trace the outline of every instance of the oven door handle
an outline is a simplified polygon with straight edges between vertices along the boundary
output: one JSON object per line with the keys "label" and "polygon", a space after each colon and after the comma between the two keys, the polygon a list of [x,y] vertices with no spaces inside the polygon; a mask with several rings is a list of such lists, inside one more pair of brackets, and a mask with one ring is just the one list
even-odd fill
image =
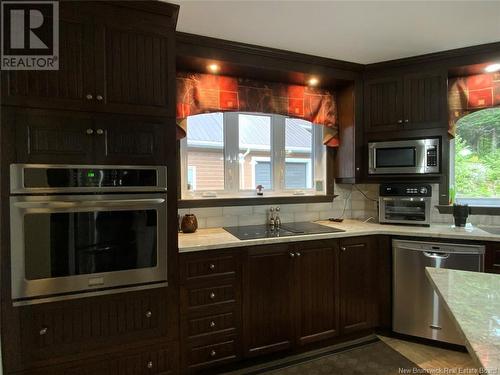
{"label": "oven door handle", "polygon": [[149,199],[135,199],[113,200],[80,201],[55,201],[39,202],[41,201],[33,202],[16,202],[14,206],[21,208],[47,208],[51,209],[84,208],[96,208],[119,207],[141,207],[152,204],[157,205],[165,202],[165,198],[151,198]]}

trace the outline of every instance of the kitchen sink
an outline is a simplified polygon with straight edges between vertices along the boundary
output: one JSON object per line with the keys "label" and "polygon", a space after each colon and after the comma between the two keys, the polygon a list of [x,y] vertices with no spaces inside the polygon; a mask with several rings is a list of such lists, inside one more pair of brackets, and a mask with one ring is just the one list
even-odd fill
{"label": "kitchen sink", "polygon": [[500,235],[500,227],[495,227],[483,226],[479,226],[478,228],[492,234],[496,235]]}

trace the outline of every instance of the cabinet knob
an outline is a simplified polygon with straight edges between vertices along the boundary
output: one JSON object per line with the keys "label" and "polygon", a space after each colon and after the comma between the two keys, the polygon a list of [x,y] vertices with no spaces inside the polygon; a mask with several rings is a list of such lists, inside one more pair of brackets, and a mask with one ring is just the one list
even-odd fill
{"label": "cabinet knob", "polygon": [[402,124],[403,122],[403,120],[401,119],[397,121],[398,124]]}
{"label": "cabinet knob", "polygon": [[152,361],[148,361],[147,363],[147,367],[148,369],[152,369],[153,367],[153,362]]}
{"label": "cabinet knob", "polygon": [[341,249],[342,251],[346,251],[348,249],[346,247],[342,246]]}
{"label": "cabinet knob", "polygon": [[104,130],[102,129],[97,129],[96,132],[99,136],[100,135],[104,134]]}
{"label": "cabinet knob", "polygon": [[94,133],[94,130],[89,128],[87,129],[86,130],[86,134],[91,135]]}
{"label": "cabinet knob", "polygon": [[217,354],[215,350],[211,350],[210,355],[211,357],[215,357],[216,355]]}
{"label": "cabinet knob", "polygon": [[210,328],[215,328],[216,326],[216,322],[215,321],[211,321],[209,325],[210,325]]}
{"label": "cabinet knob", "polygon": [[295,257],[295,253],[291,252],[290,251],[289,256],[290,258],[294,258]]}
{"label": "cabinet knob", "polygon": [[84,97],[88,100],[92,100],[93,99],[93,95],[92,94],[88,94]]}
{"label": "cabinet knob", "polygon": [[48,331],[48,328],[46,327],[42,327],[44,328],[40,329],[39,334],[41,336],[46,335]]}
{"label": "cabinet knob", "polygon": [[301,253],[300,252],[296,252],[296,256],[299,257],[301,256]]}
{"label": "cabinet knob", "polygon": [[358,167],[356,167],[356,171],[360,171],[360,168]]}
{"label": "cabinet knob", "polygon": [[211,263],[209,266],[209,270],[212,271],[214,271],[216,267],[215,264]]}
{"label": "cabinet knob", "polygon": [[409,123],[409,119],[405,119],[404,122],[405,123]]}
{"label": "cabinet knob", "polygon": [[146,319],[147,318],[151,318],[152,316],[152,312],[151,311],[147,311],[145,314]]}
{"label": "cabinet knob", "polygon": [[101,95],[97,95],[96,98],[98,101],[102,101],[103,100],[103,96]]}
{"label": "cabinet knob", "polygon": [[216,298],[215,297],[215,293],[213,292],[212,292],[209,294],[209,298],[212,299]]}

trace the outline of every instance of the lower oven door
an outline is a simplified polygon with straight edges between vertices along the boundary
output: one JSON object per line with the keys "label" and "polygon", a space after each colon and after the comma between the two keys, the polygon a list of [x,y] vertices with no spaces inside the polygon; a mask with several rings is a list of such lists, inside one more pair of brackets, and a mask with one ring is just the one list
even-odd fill
{"label": "lower oven door", "polygon": [[116,194],[111,195],[25,196],[10,197],[11,221],[11,262],[12,298],[16,300],[37,297],[44,297],[79,292],[86,292],[119,287],[135,287],[156,283],[167,282],[167,215],[166,194]]}
{"label": "lower oven door", "polygon": [[384,223],[392,223],[409,224],[426,225],[430,225],[430,204],[431,206],[430,198],[394,197],[381,197],[379,201],[379,222]]}

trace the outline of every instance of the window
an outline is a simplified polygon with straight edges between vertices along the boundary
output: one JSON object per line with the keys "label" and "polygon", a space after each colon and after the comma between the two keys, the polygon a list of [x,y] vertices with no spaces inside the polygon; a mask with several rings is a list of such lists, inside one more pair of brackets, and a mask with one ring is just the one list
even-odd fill
{"label": "window", "polygon": [[471,113],[463,117],[457,122],[456,137],[451,143],[451,159],[450,157],[452,187],[450,191],[451,198],[456,202],[479,206],[500,206],[500,108],[490,108]]}
{"label": "window", "polygon": [[323,190],[316,191],[315,186],[322,190],[325,185],[325,148],[322,144],[322,128],[304,120],[277,115],[232,112],[205,114],[187,117],[187,135],[181,142],[182,195],[191,198],[195,197],[254,196],[256,187],[261,184],[264,188],[264,195],[283,195],[326,194]]}

